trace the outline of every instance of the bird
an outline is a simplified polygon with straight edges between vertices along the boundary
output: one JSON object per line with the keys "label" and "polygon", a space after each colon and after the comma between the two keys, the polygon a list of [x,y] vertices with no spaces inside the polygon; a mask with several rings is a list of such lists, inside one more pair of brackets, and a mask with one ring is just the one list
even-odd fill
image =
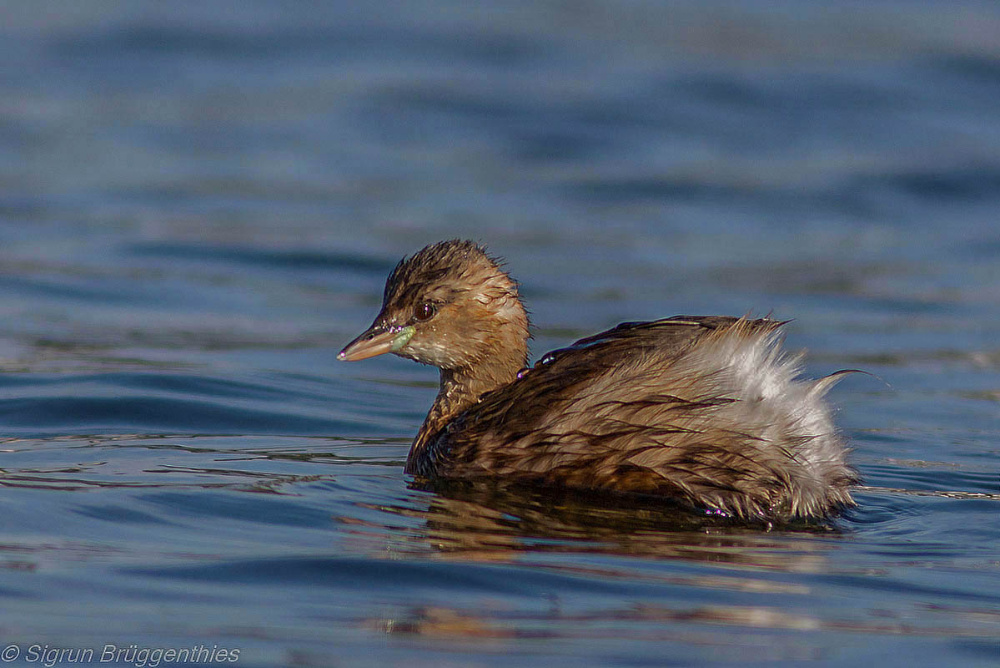
{"label": "bird", "polygon": [[544,355],[532,366],[528,366],[530,324],[517,284],[500,261],[477,242],[455,239],[430,244],[397,264],[386,281],[381,308],[371,325],[337,354],[340,361],[357,361],[389,353],[439,368],[440,389],[408,452],[404,473],[426,480],[481,480],[669,500],[703,514],[752,522],[785,522],[828,518],[855,504],[850,491],[859,478],[847,461],[848,447],[835,426],[824,395],[845,371],[814,380],[801,378],[801,355],[787,354],[782,347],[782,321],[746,316],[677,316],[646,322],[627,322]]}

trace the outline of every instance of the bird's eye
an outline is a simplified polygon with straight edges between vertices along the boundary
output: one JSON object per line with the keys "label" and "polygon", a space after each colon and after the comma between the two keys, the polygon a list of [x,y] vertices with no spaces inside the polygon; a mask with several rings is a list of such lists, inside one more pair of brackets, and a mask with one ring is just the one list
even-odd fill
{"label": "bird's eye", "polygon": [[426,321],[433,317],[437,313],[437,308],[435,304],[428,302],[421,305],[416,311],[414,318],[418,321]]}

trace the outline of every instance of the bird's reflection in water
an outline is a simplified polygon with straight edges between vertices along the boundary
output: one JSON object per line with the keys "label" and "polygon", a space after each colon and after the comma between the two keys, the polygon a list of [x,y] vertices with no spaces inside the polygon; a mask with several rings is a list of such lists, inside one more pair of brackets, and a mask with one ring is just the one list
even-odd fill
{"label": "bird's reflection in water", "polygon": [[529,553],[594,553],[717,562],[779,571],[810,572],[823,568],[823,553],[829,545],[816,540],[818,534],[837,534],[837,525],[813,521],[775,527],[766,523],[749,527],[745,521],[712,515],[665,500],[603,494],[582,493],[520,486],[503,486],[491,481],[415,481],[410,484],[411,489],[430,492],[426,508],[416,504],[381,506],[379,510],[421,520],[420,526],[409,532],[410,549],[425,554],[429,550],[441,557],[496,562],[522,560]]}
{"label": "bird's reflection in water", "polygon": [[[673,625],[690,623],[755,628],[813,629],[825,625],[823,620],[782,610],[778,605],[705,605],[702,590],[722,590],[756,595],[807,596],[811,590],[796,577],[779,575],[831,570],[826,556],[839,532],[835,525],[818,523],[748,527],[746,523],[655,500],[564,492],[528,487],[506,487],[484,482],[413,483],[409,486],[420,494],[408,503],[378,508],[383,512],[418,520],[417,526],[391,528],[393,558],[422,558],[511,565],[606,582],[664,584],[678,596],[664,605],[614,596],[583,611],[565,609],[559,594],[552,595],[547,609],[447,607],[437,604],[407,606],[390,615],[362,620],[364,628],[392,634],[415,635],[443,640],[505,643],[522,638],[593,638],[594,624],[627,623],[608,637],[684,641],[715,645],[719,634]],[[656,565],[666,559],[715,564],[720,568],[665,569]],[[572,554],[611,556],[605,562],[572,558]],[[550,553],[561,553],[559,560],[545,558]],[[385,546],[385,526],[378,532]],[[400,533],[409,535],[405,542],[397,541]],[[378,537],[368,534],[373,548]]]}

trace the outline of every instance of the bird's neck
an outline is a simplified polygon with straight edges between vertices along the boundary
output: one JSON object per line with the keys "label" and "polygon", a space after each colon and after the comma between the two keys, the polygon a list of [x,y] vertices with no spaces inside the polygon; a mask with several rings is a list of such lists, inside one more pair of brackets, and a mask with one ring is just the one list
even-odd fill
{"label": "bird's neck", "polygon": [[[527,362],[527,344],[523,342],[520,350],[510,350],[509,354],[502,357],[495,357],[472,367],[440,370],[440,390],[412,445],[408,458],[406,470],[411,473],[428,474],[426,463],[434,458],[428,458],[428,448],[432,447],[440,431],[463,412],[480,401],[483,395],[512,383]],[[428,466],[433,467],[432,460]]]}

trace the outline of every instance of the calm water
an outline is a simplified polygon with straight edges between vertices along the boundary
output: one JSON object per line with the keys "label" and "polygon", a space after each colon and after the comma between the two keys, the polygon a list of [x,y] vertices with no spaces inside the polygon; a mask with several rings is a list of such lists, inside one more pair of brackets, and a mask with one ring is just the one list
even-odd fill
{"label": "calm water", "polygon": [[[117,665],[152,664],[151,649],[239,650],[237,666],[639,666],[824,662],[835,665],[998,665],[1000,645],[1000,8],[988,2],[790,2],[384,3],[11,2],[0,3],[0,650],[13,666],[44,665],[43,649],[91,649],[97,665],[106,644],[132,650]],[[385,275],[399,258],[431,241],[459,236],[487,242],[522,282],[536,326],[533,356],[618,322],[683,313],[769,313],[790,319],[788,346],[809,349],[809,375],[856,367],[876,374],[846,379],[831,396],[865,482],[857,507],[827,531],[773,532],[685,524],[656,508],[609,508],[557,497],[504,498],[484,492],[447,494],[411,488],[401,469],[408,445],[435,393],[436,372],[396,358],[342,365],[334,355],[376,312]]]}

